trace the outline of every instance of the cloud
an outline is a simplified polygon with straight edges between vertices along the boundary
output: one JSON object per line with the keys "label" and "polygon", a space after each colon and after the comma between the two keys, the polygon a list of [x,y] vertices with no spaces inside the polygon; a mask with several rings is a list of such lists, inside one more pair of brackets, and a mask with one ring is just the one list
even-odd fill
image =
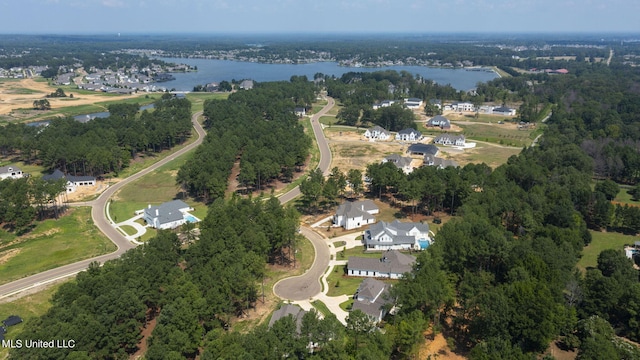
{"label": "cloud", "polygon": [[125,5],[125,3],[123,1],[119,0],[102,0],[102,5],[106,7],[119,8],[124,7]]}

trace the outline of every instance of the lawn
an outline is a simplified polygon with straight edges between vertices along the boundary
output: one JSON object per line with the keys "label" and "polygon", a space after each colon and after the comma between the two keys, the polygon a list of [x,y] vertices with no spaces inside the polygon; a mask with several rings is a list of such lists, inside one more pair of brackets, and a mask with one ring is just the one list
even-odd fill
{"label": "lawn", "polygon": [[227,99],[230,93],[186,93],[186,98],[192,102],[192,112],[197,112],[203,110],[204,102],[210,99],[220,99],[222,100]]}
{"label": "lawn", "polygon": [[[5,334],[5,339],[10,339],[15,340],[22,330],[25,323],[43,315],[48,311],[51,306],[51,299],[63,283],[58,283],[42,291],[22,297],[13,301],[0,304],[0,318],[3,319],[11,315],[17,315],[21,317],[24,322],[9,328],[7,334]],[[0,347],[0,359],[6,359],[10,348]]]}
{"label": "lawn", "polygon": [[59,220],[52,219],[39,222],[32,231],[25,235],[19,237],[0,230],[0,257],[5,259],[0,264],[0,283],[4,284],[20,278],[67,264],[115,251],[116,247],[93,225],[89,207],[70,208]]}
{"label": "lawn", "polygon": [[530,136],[531,130],[522,130],[502,128],[502,127],[483,124],[477,123],[479,124],[463,125],[459,125],[463,130],[463,134],[470,140],[476,140],[494,143],[502,145],[517,147],[521,148],[525,146],[529,146],[532,142]]}
{"label": "lawn", "polygon": [[337,124],[339,120],[334,116],[321,116],[319,120],[322,124],[330,126]]}
{"label": "lawn", "polygon": [[327,282],[329,287],[327,294],[329,296],[334,296],[345,295],[350,296],[354,295],[356,291],[364,279],[360,277],[350,277],[344,276],[346,266],[342,265],[340,266],[335,266],[333,270],[327,278]]}
{"label": "lawn", "polygon": [[619,191],[614,200],[614,201],[619,203],[632,205],[635,206],[640,206],[640,201],[636,201],[632,199],[633,197],[627,192],[632,190],[631,186],[629,188],[620,186],[620,191]]}
{"label": "lawn", "polygon": [[505,163],[511,156],[519,154],[522,150],[521,148],[512,148],[492,146],[487,144],[478,144],[475,149],[466,150],[463,154],[455,155],[453,158],[460,163],[464,164],[469,163],[484,163],[494,168]]}
{"label": "lawn", "polygon": [[342,310],[347,311],[347,312],[351,310],[353,305],[354,300],[352,299],[350,299],[340,304],[339,305]]}
{"label": "lawn", "polygon": [[597,259],[599,255],[603,250],[610,249],[623,250],[625,244],[632,244],[639,239],[638,237],[611,232],[602,232],[590,231],[592,238],[591,243],[582,250],[582,257],[576,266],[583,271],[588,268],[597,266]]}
{"label": "lawn", "polygon": [[358,246],[353,248],[342,251],[337,252],[336,260],[348,260],[349,256],[354,256],[370,258],[375,258],[377,259],[381,257],[381,252],[364,252],[364,246]]}
{"label": "lawn", "polygon": [[328,308],[323,302],[319,300],[316,300],[310,303],[321,313],[326,317],[332,314],[330,310]]}
{"label": "lawn", "polygon": [[120,228],[123,231],[128,235],[130,236],[135,234],[137,232],[135,228],[129,225],[121,225]]}

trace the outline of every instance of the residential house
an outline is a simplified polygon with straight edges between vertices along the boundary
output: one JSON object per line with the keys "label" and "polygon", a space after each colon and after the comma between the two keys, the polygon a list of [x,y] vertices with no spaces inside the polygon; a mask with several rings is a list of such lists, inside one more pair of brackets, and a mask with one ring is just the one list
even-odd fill
{"label": "residential house", "polygon": [[298,117],[302,117],[306,115],[306,108],[302,107],[295,107],[294,112]]}
{"label": "residential house", "polygon": [[16,315],[12,315],[1,321],[5,327],[8,327],[16,325],[23,322],[22,318]]}
{"label": "residential house", "polygon": [[366,278],[360,285],[354,295],[354,300],[352,310],[360,310],[376,322],[381,321],[388,312],[387,308],[392,302],[389,298],[389,293],[390,285],[378,280],[370,278]]}
{"label": "residential house", "polygon": [[507,107],[498,107],[493,109],[492,113],[497,115],[510,116],[515,116],[516,114],[516,109],[511,108]]}
{"label": "residential house", "polygon": [[382,163],[390,162],[394,164],[397,168],[402,170],[405,174],[409,174],[413,171],[413,167],[411,165],[413,159],[409,157],[403,157],[398,154],[393,154],[386,157],[382,160]]}
{"label": "residential house", "polygon": [[465,136],[463,135],[441,134],[434,139],[434,143],[437,144],[448,146],[464,146],[465,144]]}
{"label": "residential house", "polygon": [[442,101],[438,99],[430,99],[429,102],[431,105],[435,106],[440,109],[442,109]]}
{"label": "residential house", "polygon": [[361,200],[363,201],[347,202],[339,206],[333,218],[333,222],[335,226],[342,226],[346,230],[351,230],[366,225],[375,223],[375,219],[374,215],[379,213],[379,208],[370,200]]}
{"label": "residential house", "polygon": [[373,109],[376,110],[383,107],[388,107],[394,104],[396,102],[393,100],[384,100],[384,101],[377,103],[373,104]]}
{"label": "residential house", "polygon": [[423,138],[422,137],[422,133],[417,130],[412,128],[408,128],[400,131],[396,134],[396,140],[403,141],[411,141],[413,142],[418,141]]}
{"label": "residential house", "polygon": [[347,265],[347,275],[352,276],[358,276],[378,278],[386,278],[397,279],[401,278],[404,274],[412,271],[412,267],[416,260],[416,257],[402,253],[396,250],[384,251],[380,259],[353,256],[349,257]]}
{"label": "residential house", "polygon": [[54,181],[62,179],[66,179],[66,189],[67,193],[71,193],[76,191],[78,187],[83,186],[96,186],[96,178],[92,176],[77,176],[65,174],[57,168],[53,173],[49,174],[43,176],[42,179],[46,181]]}
{"label": "residential house", "polygon": [[239,84],[240,89],[249,90],[253,89],[254,85],[254,81],[252,80],[244,80]]}
{"label": "residential house", "polygon": [[443,169],[447,167],[459,167],[458,163],[453,160],[449,160],[438,157],[428,154],[424,156],[423,166],[435,166],[441,169]]}
{"label": "residential house", "polygon": [[441,115],[437,115],[429,119],[427,123],[427,127],[438,127],[442,129],[449,129],[451,128],[451,124],[449,120],[445,117]]}
{"label": "residential house", "polygon": [[366,130],[363,136],[371,141],[380,140],[385,141],[390,139],[391,135],[391,133],[383,128],[379,126],[375,126],[371,128]]}
{"label": "residential house", "polygon": [[194,210],[189,205],[180,200],[175,200],[163,203],[157,206],[148,205],[148,206],[144,211],[143,217],[146,223],[151,227],[158,229],[173,229],[184,224],[188,221],[193,218],[188,212]]}
{"label": "residential house", "polygon": [[6,166],[0,167],[0,180],[3,180],[9,178],[15,179],[22,178],[24,175],[21,169],[15,166],[14,166],[8,165],[10,166]]}
{"label": "residential house", "polygon": [[289,316],[291,316],[296,324],[296,330],[299,335],[301,331],[302,322],[303,316],[308,312],[295,305],[289,304],[285,304],[275,311],[274,311],[269,322],[268,327],[270,328],[278,321]]}
{"label": "residential house", "polygon": [[437,154],[439,150],[436,146],[432,144],[428,144],[416,143],[417,144],[413,144],[408,147],[407,152],[411,154],[412,155],[416,155],[423,156],[427,154],[436,155],[438,155]]}
{"label": "residential house", "polygon": [[462,112],[471,112],[475,111],[475,107],[472,103],[468,102],[456,102],[451,104],[451,108],[453,111]]}
{"label": "residential house", "polygon": [[426,248],[430,245],[432,241],[430,237],[428,224],[411,222],[405,223],[395,220],[390,223],[382,221],[372,225],[364,232],[364,244],[366,250],[421,250]]}
{"label": "residential house", "polygon": [[423,105],[423,101],[422,99],[414,98],[409,98],[404,100],[404,106],[410,109],[416,109]]}

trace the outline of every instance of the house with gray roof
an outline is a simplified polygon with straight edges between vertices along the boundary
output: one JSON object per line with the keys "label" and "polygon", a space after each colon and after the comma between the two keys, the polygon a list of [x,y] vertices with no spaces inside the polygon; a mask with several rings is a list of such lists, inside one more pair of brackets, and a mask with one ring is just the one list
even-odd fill
{"label": "house with gray roof", "polygon": [[418,108],[423,105],[423,100],[418,98],[406,98],[408,99],[404,99],[404,106],[410,109],[414,109]]}
{"label": "house with gray roof", "polygon": [[442,129],[449,129],[451,128],[451,124],[449,120],[445,117],[441,115],[437,115],[428,120],[426,126],[429,127],[438,127]]}
{"label": "house with gray roof", "polygon": [[239,84],[240,89],[249,90],[253,89],[254,85],[254,81],[252,80],[244,80]]}
{"label": "house with gray roof", "polygon": [[423,166],[434,166],[443,169],[447,167],[459,167],[459,164],[453,160],[451,160],[445,159],[428,154],[424,156]]}
{"label": "house with gray roof", "polygon": [[364,245],[366,250],[421,250],[426,248],[430,245],[432,241],[430,236],[428,224],[412,222],[405,223],[395,220],[390,223],[382,221],[372,225],[364,232]]}
{"label": "house with gray roof", "polygon": [[403,157],[398,154],[393,154],[386,157],[382,160],[382,163],[390,162],[394,164],[397,168],[402,170],[406,174],[410,174],[413,170],[411,164],[413,160],[411,157]]}
{"label": "house with gray roof", "polygon": [[387,314],[386,305],[393,303],[389,298],[389,293],[390,285],[376,279],[368,278],[361,283],[354,296],[354,300],[352,310],[359,310],[368,315],[373,320],[377,322],[381,321],[383,317]]}
{"label": "house with gray roof", "polygon": [[407,152],[411,154],[412,155],[418,155],[423,156],[429,154],[436,156],[439,151],[438,147],[432,144],[428,144],[416,143],[417,144],[413,144],[408,147]]}
{"label": "house with gray roof", "polygon": [[423,138],[422,137],[422,133],[419,131],[415,129],[411,128],[407,128],[402,130],[397,133],[395,139],[401,141],[418,141]]}
{"label": "house with gray roof", "polygon": [[15,166],[10,165],[8,166],[4,166],[0,167],[0,180],[3,180],[9,178],[15,179],[22,178],[24,175],[21,169]]}
{"label": "house with gray roof", "polygon": [[373,104],[373,109],[376,110],[383,107],[388,107],[394,104],[395,102],[395,100],[385,100],[378,103]]}
{"label": "house with gray roof", "polygon": [[143,217],[146,223],[151,227],[158,229],[173,229],[184,224],[188,221],[193,218],[187,211],[194,211],[188,204],[180,200],[173,200],[157,206],[148,205],[148,206],[144,211]]}
{"label": "house with gray roof", "polygon": [[300,334],[303,316],[308,312],[296,305],[288,304],[284,304],[272,314],[271,318],[269,322],[268,327],[270,328],[278,321],[289,316],[291,316],[296,324],[296,329],[298,334]]}
{"label": "house with gray roof", "polygon": [[511,108],[502,106],[501,107],[497,107],[493,109],[492,113],[497,115],[510,116],[515,116],[516,114],[516,109]]}
{"label": "house with gray roof", "polygon": [[465,137],[464,135],[442,134],[435,138],[433,142],[437,144],[448,146],[464,146],[466,141]]}
{"label": "house with gray roof", "polygon": [[366,225],[375,223],[376,219],[373,215],[378,214],[379,210],[378,206],[371,200],[363,200],[361,201],[347,202],[339,206],[333,218],[334,226],[342,226],[346,230],[351,230]]}
{"label": "house with gray roof", "polygon": [[376,126],[366,130],[363,136],[371,141],[380,140],[384,141],[389,140],[391,136],[390,132],[381,127],[376,125]]}
{"label": "house with gray roof", "polygon": [[83,186],[96,186],[96,178],[92,176],[77,176],[66,174],[64,174],[61,170],[57,169],[52,173],[43,176],[42,179],[46,181],[54,181],[62,179],[66,180],[66,189],[67,193],[71,193],[77,190],[78,187]]}
{"label": "house with gray roof", "polygon": [[382,253],[380,259],[353,256],[349,257],[347,265],[347,275],[352,276],[358,276],[378,278],[384,278],[399,279],[406,273],[411,272],[416,259],[416,257],[402,253],[396,250],[390,250]]}

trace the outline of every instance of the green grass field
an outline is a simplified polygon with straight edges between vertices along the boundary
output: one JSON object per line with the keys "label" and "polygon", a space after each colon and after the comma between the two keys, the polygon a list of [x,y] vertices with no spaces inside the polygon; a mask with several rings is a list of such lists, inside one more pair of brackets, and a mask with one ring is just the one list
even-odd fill
{"label": "green grass field", "polygon": [[519,148],[509,148],[493,146],[486,144],[477,144],[476,148],[471,151],[467,151],[463,154],[457,157],[456,158],[467,163],[485,163],[493,168],[495,168],[500,165],[506,163],[509,157],[520,154],[519,153],[523,150]]}
{"label": "green grass field", "polygon": [[4,284],[17,279],[60,266],[114,251],[116,247],[93,225],[89,207],[70,208],[67,213],[58,220],[52,219],[39,222],[33,230],[25,235],[19,237],[0,229],[0,259],[4,257],[4,261],[0,261],[0,283]]}
{"label": "green grass field", "polygon": [[323,116],[319,118],[320,123],[330,126],[335,125],[337,122],[338,124],[338,119],[334,116]]}
{"label": "green grass field", "polygon": [[[0,318],[3,319],[11,315],[18,315],[23,319],[23,323],[10,327],[5,335],[5,339],[10,339],[15,340],[22,330],[25,323],[43,315],[48,311],[51,306],[51,298],[63,283],[59,283],[49,287],[42,291],[16,299],[10,302],[0,303]],[[0,347],[0,359],[6,359],[9,352],[9,348]]]}
{"label": "green grass field", "polygon": [[230,93],[189,93],[185,95],[192,103],[192,112],[202,111],[203,107],[204,101],[211,99],[227,99]]}
{"label": "green grass field", "polygon": [[634,236],[626,235],[618,233],[610,233],[591,231],[592,239],[590,244],[583,249],[582,256],[577,265],[580,270],[584,271],[588,268],[597,266],[597,259],[599,255],[603,250],[610,249],[623,250],[625,244],[632,244],[639,239]]}
{"label": "green grass field", "polygon": [[349,256],[354,256],[379,259],[381,256],[381,252],[364,252],[364,246],[358,246],[353,248],[342,251],[338,251],[336,256],[336,260],[348,260]]}
{"label": "green grass field", "polygon": [[354,295],[356,291],[362,282],[364,278],[356,277],[348,277],[344,276],[345,272],[345,266],[335,266],[333,270],[327,278],[327,282],[329,287],[327,293],[328,296],[334,296],[345,295],[350,296]]}
{"label": "green grass field", "polygon": [[494,126],[478,123],[480,124],[464,125],[459,125],[463,130],[463,134],[470,140],[476,140],[494,143],[507,146],[521,147],[528,146],[532,143],[532,139],[530,137],[531,130],[526,131],[502,128],[498,126]]}
{"label": "green grass field", "polygon": [[621,187],[620,190],[616,196],[614,200],[615,201],[620,203],[632,205],[636,206],[640,206],[640,201],[636,201],[632,199],[633,197],[627,192],[633,189],[629,188]]}
{"label": "green grass field", "polygon": [[316,300],[310,303],[321,313],[325,316],[329,316],[331,313],[331,312],[328,308],[323,302],[319,300]]}

